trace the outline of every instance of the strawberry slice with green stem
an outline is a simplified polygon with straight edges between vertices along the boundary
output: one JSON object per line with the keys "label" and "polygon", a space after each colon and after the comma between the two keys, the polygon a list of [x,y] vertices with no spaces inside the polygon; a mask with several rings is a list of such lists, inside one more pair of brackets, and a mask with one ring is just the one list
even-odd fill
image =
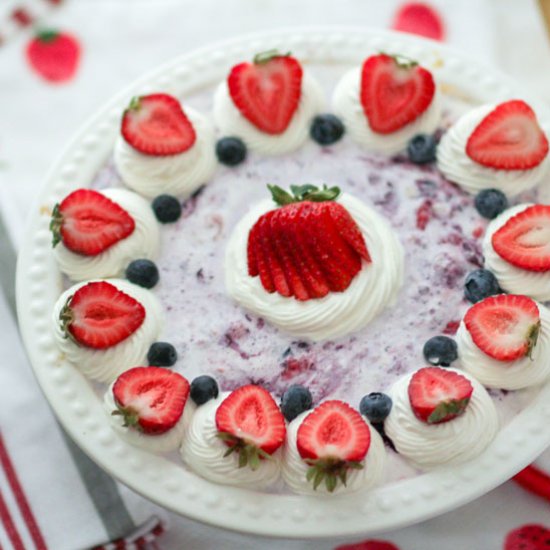
{"label": "strawberry slice with green stem", "polygon": [[496,253],[506,261],[515,266],[529,271],[540,272],[550,271],[550,206],[538,204],[529,207],[512,217],[491,236],[491,243]]}
{"label": "strawberry slice with green stem", "polygon": [[284,417],[270,393],[263,388],[255,385],[245,385],[234,391],[226,398],[222,402],[216,411],[215,421],[219,437],[228,447],[224,457],[236,452],[239,457],[239,468],[250,467],[253,471],[259,468],[263,459],[269,459],[271,455],[281,447],[286,437],[286,427]]}
{"label": "strawberry slice with green stem", "polygon": [[535,301],[526,296],[502,294],[489,297],[477,303],[469,309],[464,318],[464,323],[475,345],[488,356],[500,361],[513,361],[530,356],[537,342],[541,325],[539,309]]}
{"label": "strawberry slice with green stem", "polygon": [[79,189],[69,194],[60,204],[54,207],[50,224],[50,229],[53,236],[52,243],[54,247],[60,242],[71,251],[81,255],[92,256],[98,255],[120,241],[134,233],[135,225],[134,219],[123,208],[100,192],[89,189]]}
{"label": "strawberry slice with green stem", "polygon": [[145,309],[137,300],[120,290],[112,284],[105,281],[100,281],[89,283],[81,287],[69,298],[60,312],[59,319],[60,325],[65,337],[69,338],[79,345],[96,349],[105,349],[116,345],[132,335],[142,324],[146,315]]}
{"label": "strawberry slice with green stem", "polygon": [[148,435],[159,435],[165,433],[176,425],[182,416],[190,392],[190,384],[184,377],[177,373],[164,368],[149,366],[151,367],[137,367],[127,370],[118,378],[113,386],[113,395],[117,408],[111,415],[121,415],[124,419],[124,426],[134,428]]}
{"label": "strawberry slice with green stem", "polygon": [[369,449],[371,441],[370,429],[359,413],[344,402],[336,400],[331,400],[323,403],[306,416],[298,429],[297,436],[297,449],[301,457],[309,466],[306,476],[307,481],[313,483],[314,491],[324,482],[327,492],[333,492],[340,481],[345,487],[350,470],[363,468],[362,462],[365,458]]}
{"label": "strawberry slice with green stem", "polygon": [[506,170],[525,170],[534,168],[541,163],[548,154],[549,146],[547,138],[538,123],[535,113],[528,104],[520,100],[512,100],[500,104],[483,119],[474,130],[467,141],[466,148],[467,155],[477,163],[490,168]]}
{"label": "strawberry slice with green stem", "polygon": [[423,422],[430,424],[437,424],[447,422],[463,414],[470,400],[473,390],[473,386],[467,378],[451,370],[437,367],[426,367],[416,371],[409,382],[408,395],[411,408],[416,417]]}

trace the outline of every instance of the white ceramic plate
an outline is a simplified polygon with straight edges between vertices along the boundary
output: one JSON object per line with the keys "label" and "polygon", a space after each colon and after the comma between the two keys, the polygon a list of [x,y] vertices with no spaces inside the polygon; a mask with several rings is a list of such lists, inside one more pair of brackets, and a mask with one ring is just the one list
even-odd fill
{"label": "white ceramic plate", "polygon": [[368,53],[378,50],[400,53],[419,60],[433,68],[441,83],[480,102],[499,100],[516,96],[529,100],[539,113],[543,126],[549,127],[550,113],[547,107],[512,80],[437,43],[399,34],[355,28],[317,28],[288,30],[249,36],[209,47],[181,57],[141,79],[111,101],[84,126],[51,171],[33,211],[18,263],[17,292],[20,327],[37,378],[60,421],[78,444],[105,470],[144,496],[180,514],[221,527],[258,534],[289,537],[315,537],[363,534],[397,528],[435,516],[472,500],[505,481],[539,455],[550,442],[550,384],[546,385],[501,432],[482,456],[460,467],[445,469],[386,485],[367,494],[325,498],[270,494],[217,485],[196,476],[168,459],[141,451],[123,442],[111,431],[100,400],[87,380],[60,356],[52,336],[51,309],[62,288],[61,276],[53,259],[48,228],[49,216],[40,210],[42,205],[52,205],[76,187],[88,185],[110,154],[118,132],[121,113],[131,95],[161,90],[184,97],[211,87],[223,79],[232,65],[259,51],[275,48],[290,50],[305,63],[341,65],[342,71],[361,62]]}

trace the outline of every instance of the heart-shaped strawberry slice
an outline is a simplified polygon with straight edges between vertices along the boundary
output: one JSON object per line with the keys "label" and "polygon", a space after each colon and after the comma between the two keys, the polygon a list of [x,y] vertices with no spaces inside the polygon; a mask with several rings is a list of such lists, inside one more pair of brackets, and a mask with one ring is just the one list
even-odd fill
{"label": "heart-shaped strawberry slice", "polygon": [[521,100],[512,100],[500,104],[481,121],[470,136],[466,145],[466,154],[477,163],[487,167],[506,170],[524,170],[533,168],[540,164],[548,154],[549,146],[547,138],[539,125],[535,114],[531,107]]}
{"label": "heart-shaped strawberry slice", "polygon": [[301,94],[302,68],[299,62],[294,58],[288,55],[281,55],[275,52],[266,52],[255,56],[253,63],[244,62],[233,67],[228,77],[228,84],[229,92],[233,102],[243,116],[262,132],[275,135],[283,133],[287,129],[298,106]]}
{"label": "heart-shaped strawberry slice", "polygon": [[370,127],[375,133],[386,134],[394,132],[412,122],[428,109],[433,99],[435,92],[435,84],[431,73],[413,61],[385,54],[380,54],[366,58],[362,69],[360,99]]}

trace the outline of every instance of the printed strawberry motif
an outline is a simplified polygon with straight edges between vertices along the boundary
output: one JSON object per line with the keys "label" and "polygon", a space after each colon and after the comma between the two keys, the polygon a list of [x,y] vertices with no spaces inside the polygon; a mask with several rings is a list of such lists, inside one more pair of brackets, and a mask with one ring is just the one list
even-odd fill
{"label": "printed strawberry motif", "polygon": [[67,338],[71,338],[77,344],[96,349],[104,349],[114,346],[132,335],[142,324],[146,315],[144,307],[136,300],[105,280],[86,284],[77,290],[67,301],[60,313],[59,319],[61,327]]}
{"label": "printed strawberry motif", "polygon": [[441,16],[432,6],[419,2],[410,2],[401,6],[395,15],[392,29],[418,35],[437,40],[444,40],[445,31],[443,22]]}
{"label": "printed strawberry motif", "polygon": [[409,401],[413,412],[418,419],[429,424],[436,424],[449,421],[464,413],[473,392],[473,387],[467,378],[453,371],[444,368],[434,367],[425,367],[415,372],[409,383],[408,391]]}
{"label": "printed strawberry motif", "polygon": [[340,545],[333,550],[399,550],[399,548],[394,544],[390,542],[380,540],[371,539],[360,542],[350,544]]}
{"label": "printed strawberry motif", "polygon": [[530,271],[545,272],[550,270],[550,206],[538,204],[529,207],[512,217],[499,229],[491,236],[492,245],[497,254],[509,263],[517,267]]}
{"label": "printed strawberry motif", "polygon": [[503,550],[548,550],[550,547],[550,530],[542,525],[533,524],[529,524],[517,528],[509,532],[505,540]]}
{"label": "printed strawberry motif", "polygon": [[229,447],[224,456],[228,456],[235,452],[239,454],[239,468],[248,466],[255,471],[260,465],[262,459],[268,459],[284,442],[286,435],[286,427],[283,414],[268,391],[256,385],[246,385],[234,391],[221,403],[216,412],[216,424],[220,439]]}
{"label": "printed strawberry motif", "polygon": [[540,329],[540,315],[536,302],[526,296],[501,294],[489,297],[475,304],[469,309],[464,318],[464,324],[476,346],[489,356],[500,361],[513,361],[530,355],[537,342]]}
{"label": "printed strawberry motif", "polygon": [[416,62],[399,56],[392,56],[385,54],[379,54],[366,59],[363,65],[361,80],[360,99],[370,127],[374,132],[382,134],[390,134],[412,122],[428,109],[433,99],[435,92],[435,85],[431,73],[422,67]]}
{"label": "printed strawberry motif", "polygon": [[53,235],[53,247],[61,242],[70,250],[76,253],[88,256],[98,255],[116,243],[132,234],[135,228],[135,223],[132,217],[120,206],[101,193],[90,189],[79,189],[70,194],[59,204],[54,207],[50,224],[50,229]]}
{"label": "printed strawberry motif", "polygon": [[362,261],[370,263],[370,257],[361,231],[345,207],[333,200],[341,193],[338,187],[319,189],[313,185],[291,186],[293,195],[275,186],[268,186],[276,203],[282,207],[268,212],[259,218],[249,233],[247,248],[249,276],[259,276],[265,290],[270,293],[276,292],[286,297],[294,296],[297,300],[304,301],[325,296],[330,292],[341,292],[347,289],[362,267]]}
{"label": "printed strawberry motif", "polygon": [[121,134],[127,143],[142,154],[153,156],[165,156],[183,153],[192,147],[196,140],[196,132],[177,99],[169,94],[157,93],[150,95],[132,98],[128,107],[124,112],[121,127]]}
{"label": "printed strawberry motif", "polygon": [[67,33],[50,30],[46,30],[38,33],[27,45],[26,54],[29,63],[34,70],[47,81],[59,83],[69,80],[73,77],[77,69],[80,56],[80,45],[75,37]]}
{"label": "printed strawberry motif", "polygon": [[363,469],[362,463],[369,449],[371,440],[370,429],[359,413],[344,402],[336,400],[331,400],[323,403],[306,416],[299,428],[297,434],[297,449],[302,458],[310,467],[307,472],[307,479],[316,490],[324,481],[326,489],[330,492],[334,491],[339,481],[346,485],[349,469]]}
{"label": "printed strawberry motif", "polygon": [[135,367],[124,372],[115,382],[112,389],[117,409],[111,414],[124,416],[124,426],[137,429],[148,435],[158,435],[166,432],[175,426],[181,417],[189,395],[190,384],[184,377],[177,373],[164,368],[152,366],[148,367]]}
{"label": "printed strawberry motif", "polygon": [[533,168],[540,164],[548,154],[549,146],[547,138],[539,125],[535,114],[531,107],[521,100],[512,100],[500,104],[481,121],[471,134],[466,145],[466,153],[474,161],[484,166],[497,169],[510,170],[524,170]]}
{"label": "printed strawberry motif", "polygon": [[227,79],[229,93],[234,104],[246,119],[263,132],[274,135],[283,133],[289,125],[298,106],[301,94],[302,68],[299,62],[288,54],[282,55],[273,49],[256,55],[252,63],[244,62],[233,67]]}

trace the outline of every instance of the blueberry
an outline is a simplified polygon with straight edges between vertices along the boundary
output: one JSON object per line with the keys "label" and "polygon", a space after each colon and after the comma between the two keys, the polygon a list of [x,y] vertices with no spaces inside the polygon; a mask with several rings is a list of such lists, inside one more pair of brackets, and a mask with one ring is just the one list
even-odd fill
{"label": "blueberry", "polygon": [[332,114],[324,114],[320,115],[317,115],[313,120],[310,130],[310,134],[313,140],[322,145],[329,145],[334,143],[341,139],[345,131],[343,123],[339,118]]}
{"label": "blueberry", "polygon": [[433,135],[425,134],[418,134],[409,141],[407,148],[408,156],[411,162],[418,164],[423,164],[433,162],[436,157],[436,140]]}
{"label": "blueberry", "polygon": [[392,399],[386,394],[378,392],[372,392],[361,399],[359,407],[360,413],[368,418],[369,421],[373,423],[380,423],[384,421],[390,413],[392,406]]}
{"label": "blueberry", "polygon": [[193,380],[190,387],[190,395],[192,399],[197,405],[201,405],[212,399],[216,398],[219,393],[218,385],[215,379],[207,375],[201,375]]}
{"label": "blueberry", "polygon": [[310,392],[306,387],[299,385],[291,385],[284,393],[281,400],[281,409],[286,420],[290,422],[302,413],[308,410],[312,407],[312,396]]}
{"label": "blueberry", "polygon": [[478,269],[469,273],[465,279],[464,288],[464,295],[466,299],[472,303],[475,303],[482,300],[486,297],[502,293],[497,280],[493,273],[485,269]]}
{"label": "blueberry", "polygon": [[126,269],[126,278],[131,282],[145,288],[152,288],[159,282],[159,272],[155,263],[147,259],[139,259],[131,262]]}
{"label": "blueberry", "polygon": [[477,194],[475,198],[475,206],[479,214],[483,217],[489,219],[493,219],[503,212],[508,206],[508,200],[505,194],[496,189],[484,189]]}
{"label": "blueberry", "polygon": [[173,366],[177,360],[177,352],[175,348],[172,344],[165,342],[155,342],[150,347],[147,356],[148,365],[167,367]]}
{"label": "blueberry", "polygon": [[163,194],[156,197],[153,202],[152,205],[153,210],[158,221],[162,223],[171,223],[176,221],[180,218],[182,211],[182,207],[180,201],[175,197],[167,194]]}
{"label": "blueberry", "polygon": [[423,351],[424,356],[427,362],[434,365],[447,367],[458,358],[457,345],[453,338],[445,336],[436,336],[431,338],[424,344]]}
{"label": "blueberry", "polygon": [[216,153],[220,163],[230,166],[234,166],[239,164],[245,160],[247,152],[245,143],[239,137],[224,137],[219,139],[216,145]]}

